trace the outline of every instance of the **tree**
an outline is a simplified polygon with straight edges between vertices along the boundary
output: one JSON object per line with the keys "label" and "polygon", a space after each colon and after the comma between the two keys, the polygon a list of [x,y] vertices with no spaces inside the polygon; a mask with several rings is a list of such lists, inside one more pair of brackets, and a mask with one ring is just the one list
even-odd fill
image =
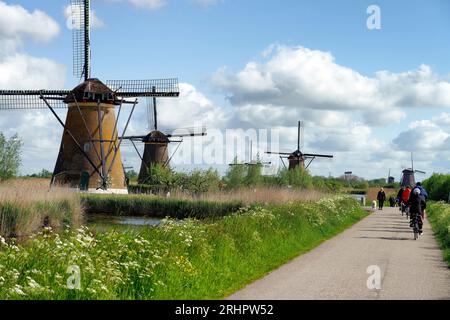
{"label": "tree", "polygon": [[281,185],[297,187],[298,188],[309,189],[313,187],[313,180],[311,176],[308,171],[301,167],[297,167],[297,168],[293,170],[289,170],[285,169],[280,171],[279,175],[280,177]]}
{"label": "tree", "polygon": [[209,170],[205,171],[194,170],[193,172],[188,175],[184,176],[183,187],[189,192],[196,196],[200,196],[202,193],[218,191],[220,186],[220,179],[219,175],[217,171],[210,168]]}
{"label": "tree", "polygon": [[23,144],[19,138],[17,134],[8,139],[0,132],[0,181],[10,179],[18,175],[18,173],[21,163],[21,148]]}
{"label": "tree", "polygon": [[132,182],[136,182],[138,179],[138,174],[137,172],[133,170],[130,170],[125,172],[125,175],[128,180]]}
{"label": "tree", "polygon": [[182,177],[182,175],[178,173],[173,171],[170,167],[164,167],[158,164],[156,165],[151,165],[148,170],[150,175],[149,179],[146,184],[153,186],[156,190],[167,192],[171,191],[178,187],[179,187]]}
{"label": "tree", "polygon": [[[242,187],[245,178],[247,173],[246,166],[242,164],[236,164],[231,166],[230,166],[224,178],[224,180],[227,189],[238,189]],[[235,163],[237,162],[237,158],[235,158]]]}
{"label": "tree", "polygon": [[39,173],[35,173],[30,175],[28,175],[28,177],[35,178],[41,178],[48,179],[52,178],[53,173],[45,169],[42,169]]}

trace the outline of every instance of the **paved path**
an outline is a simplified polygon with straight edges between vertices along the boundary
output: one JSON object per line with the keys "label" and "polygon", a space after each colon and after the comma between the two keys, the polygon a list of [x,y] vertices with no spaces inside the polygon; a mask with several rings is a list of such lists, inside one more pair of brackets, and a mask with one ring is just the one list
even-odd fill
{"label": "paved path", "polygon": [[[414,242],[412,232],[407,221],[396,208],[388,208],[383,211],[378,211],[334,238],[324,243],[310,252],[299,257],[229,297],[229,299],[238,299],[275,300],[282,299],[291,300],[314,299],[450,299],[450,271],[443,261],[442,253],[437,244],[428,221],[424,225],[424,235]],[[369,290],[367,286],[368,273],[366,268],[375,264],[381,268],[381,290]]]}

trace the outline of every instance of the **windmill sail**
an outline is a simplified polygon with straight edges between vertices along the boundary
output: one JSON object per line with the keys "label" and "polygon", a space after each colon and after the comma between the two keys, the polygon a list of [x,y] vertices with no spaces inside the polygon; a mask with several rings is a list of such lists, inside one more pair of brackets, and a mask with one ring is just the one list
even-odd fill
{"label": "windmill sail", "polygon": [[71,27],[73,35],[73,73],[76,78],[80,79],[84,77],[84,81],[90,78],[90,4],[90,0],[70,0],[71,18]]}
{"label": "windmill sail", "polygon": [[41,96],[47,98],[45,99],[52,100],[53,108],[65,108],[68,106],[62,100],[71,92],[68,90],[0,90],[0,110],[14,110],[43,109],[47,109],[47,105],[45,103],[41,98]]}
{"label": "windmill sail", "polygon": [[174,78],[170,78],[168,79],[137,80],[110,80],[106,81],[106,85],[112,90],[116,92],[117,95],[124,98],[133,97],[179,97],[179,88],[178,79]]}

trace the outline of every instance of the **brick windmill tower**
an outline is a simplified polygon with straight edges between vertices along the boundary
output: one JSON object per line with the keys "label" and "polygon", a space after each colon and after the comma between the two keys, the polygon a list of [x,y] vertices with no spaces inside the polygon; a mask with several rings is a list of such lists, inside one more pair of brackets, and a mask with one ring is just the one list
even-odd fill
{"label": "brick windmill tower", "polygon": [[[280,152],[274,152],[268,151],[267,154],[276,154],[280,155],[280,158],[285,168],[287,168],[284,162],[283,158],[287,158],[289,163],[289,170],[294,170],[298,168],[308,169],[312,162],[317,158],[333,158],[333,155],[313,154],[303,153],[301,150],[303,143],[303,136],[302,132],[304,127],[302,122],[300,120],[298,123],[297,145],[297,149],[293,152],[288,153]],[[305,163],[308,159],[309,161],[306,166]]]}
{"label": "brick windmill tower", "polygon": [[[103,82],[96,78],[91,77],[90,50],[90,0],[71,0],[74,54],[74,75],[83,82],[71,90],[0,90],[0,110],[33,109],[48,108],[63,128],[63,134],[57,159],[52,179],[52,185],[67,185],[75,189],[93,193],[128,193],[127,189],[120,151],[120,147],[134,111],[139,102],[138,98],[144,100],[154,97],[179,97],[178,79],[142,80],[115,80]],[[127,113],[126,123],[122,133],[119,133],[118,121],[120,116]],[[68,108],[66,119],[64,122],[55,111],[56,108]],[[127,105],[131,107],[129,111],[124,110]]]}

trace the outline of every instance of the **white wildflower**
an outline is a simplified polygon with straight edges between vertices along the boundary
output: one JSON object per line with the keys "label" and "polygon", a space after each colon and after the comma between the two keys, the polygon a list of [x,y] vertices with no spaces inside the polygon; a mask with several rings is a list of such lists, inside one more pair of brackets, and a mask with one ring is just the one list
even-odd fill
{"label": "white wildflower", "polygon": [[11,292],[12,292],[19,295],[25,296],[26,295],[23,291],[22,288],[23,287],[19,285],[15,285],[11,290]]}

